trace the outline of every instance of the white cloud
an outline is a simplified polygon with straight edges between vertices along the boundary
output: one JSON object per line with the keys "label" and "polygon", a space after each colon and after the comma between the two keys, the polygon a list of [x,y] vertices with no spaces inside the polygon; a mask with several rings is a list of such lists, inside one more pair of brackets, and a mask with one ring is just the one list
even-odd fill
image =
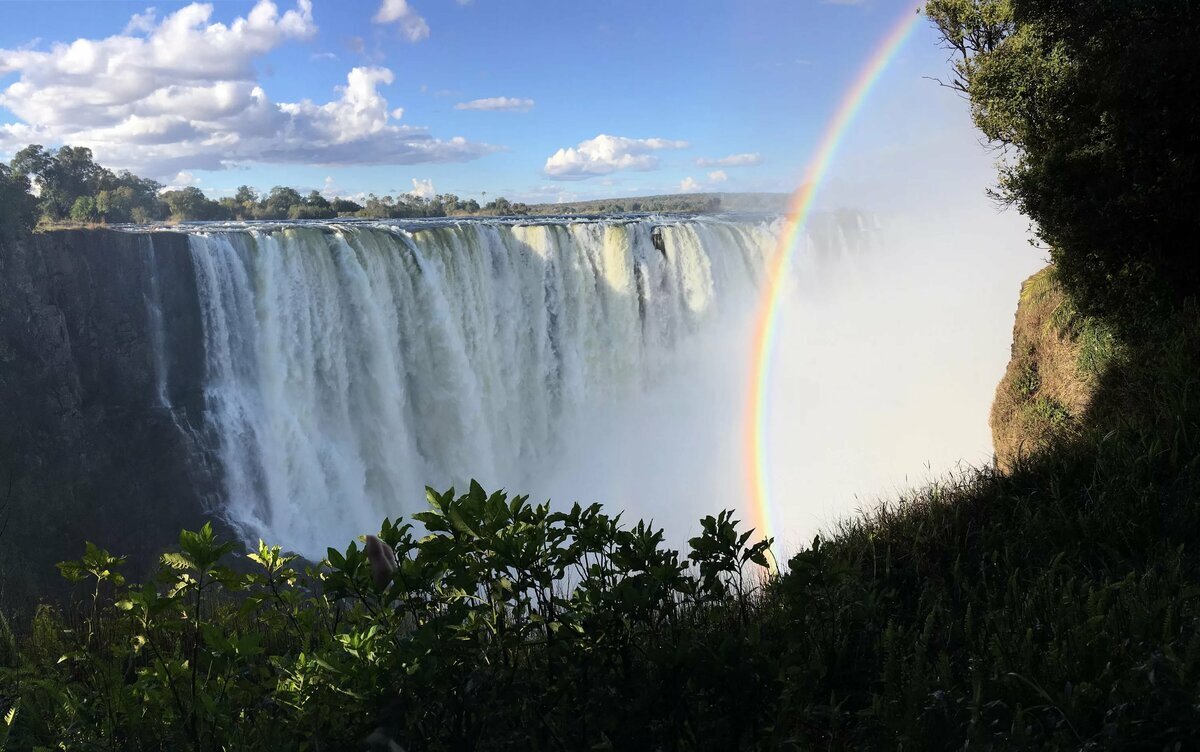
{"label": "white cloud", "polygon": [[459,110],[510,111],[517,112],[529,112],[534,106],[534,100],[526,98],[500,97],[477,99],[466,102],[461,102],[455,105],[454,109]]}
{"label": "white cloud", "polygon": [[408,164],[468,160],[495,149],[459,138],[435,139],[426,129],[397,123],[404,109],[391,107],[378,89],[394,81],[392,72],[382,67],[354,67],[331,102],[273,102],[255,79],[255,64],[260,57],[290,40],[308,39],[316,33],[310,0],[297,0],[295,7],[282,14],[271,0],[260,0],[247,15],[228,24],[211,21],[212,5],[192,4],[158,20],[143,13],[136,17],[139,29],[152,24],[143,36],[124,35],[52,45],[49,50],[0,50],[0,74],[20,74],[16,81],[0,92],[0,106],[11,111],[18,121],[0,125],[0,151],[11,151],[29,142],[90,146],[99,161],[115,168],[128,168],[166,179],[182,170],[223,168],[246,162],[329,164]]}
{"label": "white cloud", "polygon": [[696,192],[700,190],[702,186],[695,180],[692,177],[688,176],[681,181],[679,185],[679,191],[685,193]]}
{"label": "white cloud", "polygon": [[409,41],[414,43],[429,38],[430,30],[425,20],[408,4],[407,0],[383,0],[373,20],[375,23],[382,24],[394,23],[398,25],[402,35]]}
{"label": "white cloud", "polygon": [[133,15],[122,33],[126,35],[130,35],[138,33],[148,33],[153,30],[156,24],[156,8],[150,7],[142,13]]}
{"label": "white cloud", "polygon": [[169,190],[175,190],[190,186],[194,186],[203,181],[189,171],[184,170],[179,172],[167,182],[165,188]]}
{"label": "white cloud", "polygon": [[436,192],[431,178],[421,180],[414,178],[412,179],[413,189],[407,193],[413,196],[429,199],[435,196]]}
{"label": "white cloud", "polygon": [[697,166],[704,167],[716,166],[721,167],[727,167],[748,166],[757,165],[762,163],[762,159],[760,153],[741,153],[719,158],[700,158],[696,159]]}
{"label": "white cloud", "polygon": [[728,176],[724,170],[717,170],[708,173],[709,183],[721,183],[728,180]]}
{"label": "white cloud", "polygon": [[690,145],[684,141],[657,138],[637,139],[601,134],[594,138],[579,143],[576,147],[560,149],[547,159],[543,171],[550,178],[560,180],[580,180],[596,175],[604,175],[620,170],[651,170],[658,167],[659,159],[651,151],[683,149]]}

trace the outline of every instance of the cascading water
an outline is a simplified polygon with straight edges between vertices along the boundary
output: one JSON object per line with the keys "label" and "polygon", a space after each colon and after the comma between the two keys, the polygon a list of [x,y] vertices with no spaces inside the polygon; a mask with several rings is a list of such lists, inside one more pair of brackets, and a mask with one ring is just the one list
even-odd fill
{"label": "cascading water", "polygon": [[709,219],[677,220],[620,219],[523,223],[476,221],[407,226],[347,224],[198,229],[189,237],[205,329],[207,423],[224,471],[226,516],[250,538],[259,536],[311,555],[377,526],[382,517],[410,513],[423,505],[422,485],[444,486],[474,477],[483,482],[529,488],[537,469],[552,466],[560,447],[588,429],[588,417],[650,387],[669,366],[680,344],[728,314],[753,309],[758,280],[776,238],[776,221]]}

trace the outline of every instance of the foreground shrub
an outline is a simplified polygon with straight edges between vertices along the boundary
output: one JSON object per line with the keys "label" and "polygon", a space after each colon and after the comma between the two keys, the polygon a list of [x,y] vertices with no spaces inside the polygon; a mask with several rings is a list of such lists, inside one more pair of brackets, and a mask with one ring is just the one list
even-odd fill
{"label": "foreground shrub", "polygon": [[[20,740],[92,749],[353,749],[377,727],[412,749],[626,746],[634,740],[715,734],[736,747],[737,739],[709,714],[713,707],[738,708],[748,722],[764,701],[760,673],[773,670],[765,653],[748,662],[739,651],[740,635],[758,621],[768,544],[738,532],[729,512],[706,519],[687,559],[663,545],[663,534],[641,523],[626,529],[595,506],[560,513],[472,485],[469,494],[429,493],[430,511],[416,515],[429,534],[417,539],[409,525],[385,521],[378,536],[396,550],[400,567],[382,588],[373,582],[364,550],[356,543],[301,571],[300,560],[264,543],[243,559],[209,527],[181,534],[178,552],[165,554],[155,583],[128,585],[119,571],[123,560],[89,544],[82,560],[60,564],[64,576],[87,585],[81,608],[68,614],[40,610],[23,669],[9,673],[0,698],[21,696]],[[614,700],[634,715],[611,715]]]}

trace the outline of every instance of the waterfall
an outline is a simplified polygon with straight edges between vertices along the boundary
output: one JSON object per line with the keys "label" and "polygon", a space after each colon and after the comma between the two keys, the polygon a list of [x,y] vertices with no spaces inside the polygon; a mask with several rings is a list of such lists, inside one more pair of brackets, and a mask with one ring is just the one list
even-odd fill
{"label": "waterfall", "polygon": [[533,468],[546,467],[567,437],[587,430],[586,415],[639,393],[660,378],[679,346],[728,313],[750,309],[778,231],[777,220],[712,218],[663,220],[613,218],[600,221],[472,221],[406,225],[346,224],[193,228],[189,237],[205,331],[207,427],[224,473],[225,515],[250,539],[261,537],[312,556],[377,526],[383,517],[412,513],[423,506],[422,486],[444,487],[474,478],[494,483],[527,483]]}

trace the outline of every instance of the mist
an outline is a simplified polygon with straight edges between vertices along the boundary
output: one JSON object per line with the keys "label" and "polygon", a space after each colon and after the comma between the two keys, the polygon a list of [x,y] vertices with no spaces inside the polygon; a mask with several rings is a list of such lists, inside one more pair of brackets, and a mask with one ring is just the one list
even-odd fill
{"label": "mist", "polygon": [[[960,105],[940,100],[916,109],[898,92],[873,116],[901,130],[922,133],[903,148],[854,152],[854,139],[822,189],[819,208],[794,259],[769,378],[767,447],[773,528],[781,551],[793,551],[846,518],[909,489],[965,467],[990,464],[993,452],[987,415],[1010,353],[1011,330],[1021,282],[1047,263],[1044,253],[1032,245],[1026,219],[990,199],[984,190],[995,181],[991,154],[981,147]],[[752,356],[750,345],[758,301],[754,296],[725,305],[700,333],[684,344],[658,380],[618,404],[597,405],[574,427],[552,466],[537,468],[530,490],[560,503],[599,501],[633,519],[653,519],[677,546],[698,528],[698,518],[728,507],[751,519],[745,439]],[[847,218],[860,217],[862,230],[845,234]]]}

